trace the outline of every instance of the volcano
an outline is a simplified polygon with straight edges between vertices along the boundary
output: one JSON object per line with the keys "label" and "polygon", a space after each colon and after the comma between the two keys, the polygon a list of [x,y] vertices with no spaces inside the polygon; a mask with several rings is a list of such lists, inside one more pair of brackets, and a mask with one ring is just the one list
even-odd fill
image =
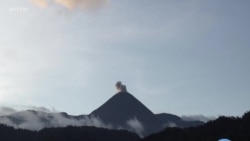
{"label": "volcano", "polygon": [[143,136],[146,136],[160,131],[167,127],[174,127],[172,126],[181,127],[185,127],[196,126],[204,123],[200,121],[185,121],[176,115],[164,113],[159,114],[155,114],[142,103],[131,94],[126,91],[121,90],[102,105],[91,113],[90,112],[90,116],[94,116],[100,118],[105,124],[112,125],[114,129],[115,128],[124,128],[137,133]]}
{"label": "volcano", "polygon": [[119,125],[129,119],[134,117],[141,121],[149,122],[150,120],[151,122],[154,117],[154,113],[152,112],[144,105],[132,95],[130,93],[126,92],[120,92],[111,97],[110,99],[97,109],[92,112],[91,115],[94,115],[101,118],[104,122],[109,123],[111,123]]}
{"label": "volcano", "polygon": [[92,126],[113,129],[123,129],[134,132],[141,136],[147,136],[154,133],[161,131],[167,127],[185,127],[196,126],[204,123],[200,121],[185,121],[181,118],[177,116],[172,114],[166,113],[155,114],[141,102],[131,94],[127,91],[126,86],[121,84],[119,81],[116,85],[118,92],[114,95],[102,105],[91,113],[87,115],[79,115],[77,116],[69,115],[65,112],[59,113],[48,112],[31,110],[23,111],[18,111],[8,115],[4,115],[0,116],[0,123],[17,128],[32,130],[41,130],[45,128],[57,127],[76,126]]}
{"label": "volcano", "polygon": [[155,116],[153,112],[151,111],[131,94],[127,92],[120,92],[111,97],[110,99],[97,109],[93,111],[90,115],[93,115],[99,118],[106,124],[110,124],[116,128],[123,127],[130,130],[134,131],[137,130],[133,128],[129,125],[129,121],[134,121],[136,125],[137,124],[142,128],[140,132],[144,135],[144,131],[145,133],[149,132],[150,133],[155,130],[156,130],[155,125],[152,123],[156,123]]}

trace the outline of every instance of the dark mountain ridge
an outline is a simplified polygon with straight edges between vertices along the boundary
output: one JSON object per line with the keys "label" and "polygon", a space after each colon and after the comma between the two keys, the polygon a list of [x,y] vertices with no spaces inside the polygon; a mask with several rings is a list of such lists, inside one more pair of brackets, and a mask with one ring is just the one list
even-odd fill
{"label": "dark mountain ridge", "polygon": [[154,116],[153,112],[152,112],[138,100],[132,95],[126,92],[120,92],[111,97],[110,99],[97,109],[93,111],[90,115],[100,116],[103,121],[110,122],[117,124],[118,122],[118,124],[122,121],[126,121],[136,115],[137,118],[140,119],[147,118],[144,120],[149,120]]}
{"label": "dark mountain ridge", "polygon": [[155,114],[141,102],[137,99],[131,94],[127,92],[126,86],[121,83],[122,82],[117,82],[116,85],[118,92],[98,108],[92,112],[88,115],[83,115],[75,116],[69,115],[65,112],[59,113],[50,113],[39,111],[30,110],[18,112],[8,115],[0,116],[0,123],[12,126],[16,128],[35,130],[39,131],[45,128],[57,127],[76,126],[91,126],[107,128],[112,129],[125,129],[136,133],[141,136],[146,136],[160,131],[167,127],[179,127],[181,128],[195,126],[203,124],[203,122],[199,121],[185,121],[181,118],[175,115],[166,113]]}
{"label": "dark mountain ridge", "polygon": [[176,115],[163,113],[161,114],[155,114],[151,111],[131,94],[125,91],[121,91],[116,94],[112,97],[106,102],[90,114],[91,116],[95,116],[99,118],[106,124],[111,124],[116,127],[122,126],[125,127],[131,131],[135,131],[130,127],[128,125],[128,121],[133,120],[135,120],[143,126],[143,131],[141,131],[141,135],[146,136],[150,134],[158,132],[162,130],[166,127],[172,126],[185,127],[195,126],[203,124],[203,122],[199,121],[185,121]]}
{"label": "dark mountain ridge", "polygon": [[222,116],[214,120],[207,122],[206,124],[194,127],[184,128],[167,128],[159,133],[153,134],[141,140],[144,141],[181,141],[185,140],[192,141],[218,141],[219,139],[226,138],[231,140],[232,141],[250,141],[250,111],[246,113],[240,118],[241,117],[228,117]]}
{"label": "dark mountain ridge", "polygon": [[116,140],[123,141],[138,141],[140,140],[139,136],[134,133],[129,132],[124,130],[113,130],[101,128],[83,126],[81,127],[74,127],[70,126],[62,128],[46,128],[40,131],[33,131],[21,129],[15,129],[12,127],[5,126],[0,124],[0,140],[7,141],[85,141],[83,140],[90,141],[118,141]]}
{"label": "dark mountain ridge", "polygon": [[85,140],[96,141],[133,141],[181,141],[185,140],[192,141],[217,141],[222,138],[226,138],[232,141],[250,141],[250,110],[241,117],[226,117],[222,116],[215,120],[210,121],[205,124],[194,127],[185,128],[171,127],[165,128],[165,130],[158,133],[153,134],[144,138],[140,138],[137,134],[133,133],[123,130],[113,130],[101,128],[83,126],[81,127],[76,127],[70,126],[58,128],[45,128],[39,131],[33,131],[21,129],[17,129],[0,124],[0,140],[7,141],[81,141]]}

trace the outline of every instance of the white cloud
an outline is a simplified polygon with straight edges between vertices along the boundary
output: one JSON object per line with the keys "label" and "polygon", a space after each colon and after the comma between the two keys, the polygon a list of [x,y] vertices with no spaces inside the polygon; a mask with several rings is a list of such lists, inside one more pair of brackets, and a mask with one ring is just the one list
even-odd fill
{"label": "white cloud", "polygon": [[180,117],[182,118],[182,119],[186,121],[192,121],[196,120],[205,122],[209,122],[208,121],[216,119],[216,117],[215,116],[211,116],[197,115],[185,115]]}
{"label": "white cloud", "polygon": [[164,127],[162,128],[171,127],[179,127],[175,124],[177,123],[172,122],[168,122],[162,126]]}
{"label": "white cloud", "polygon": [[132,129],[132,131],[138,134],[138,135],[142,135],[142,134],[144,131],[144,127],[142,123],[135,117],[134,118],[129,120],[126,122],[128,126]]}
{"label": "white cloud", "polygon": [[131,119],[126,122],[127,126],[125,127],[122,126],[116,127],[111,124],[107,124],[103,123],[101,119],[97,117],[93,116],[86,116],[82,115],[81,118],[71,117],[73,116],[68,115],[65,113],[53,112],[50,110],[46,108],[42,107],[35,107],[31,106],[33,107],[25,107],[33,110],[27,110],[23,111],[24,107],[18,107],[23,110],[22,111],[7,107],[1,107],[0,110],[0,124],[3,124],[17,128],[32,130],[38,131],[44,128],[56,127],[77,126],[91,126],[110,129],[127,130],[136,133],[141,136],[143,136],[142,135],[144,131],[144,127],[142,123],[135,117]]}
{"label": "white cloud", "polygon": [[76,126],[92,126],[106,128],[112,128],[112,126],[110,125],[106,125],[99,119],[93,116],[92,117],[84,116],[83,117],[78,119],[70,117],[64,116],[63,114],[59,113],[50,113],[35,111],[22,111],[9,115],[13,118],[18,120],[16,121],[22,121],[19,123],[20,122],[15,122],[15,120],[11,121],[8,117],[9,116],[1,116],[0,119],[0,123],[3,124],[17,128],[32,130],[40,130],[46,127],[57,127]]}
{"label": "white cloud", "polygon": [[12,108],[8,107],[0,107],[0,116],[5,115],[9,115],[16,112],[16,110]]}

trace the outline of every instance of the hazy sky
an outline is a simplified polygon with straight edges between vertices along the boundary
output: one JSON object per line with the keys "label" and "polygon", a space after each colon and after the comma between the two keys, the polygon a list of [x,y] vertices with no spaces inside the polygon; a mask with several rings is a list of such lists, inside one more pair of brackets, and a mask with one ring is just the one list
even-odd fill
{"label": "hazy sky", "polygon": [[32,0],[6,0],[0,2],[0,106],[7,106],[15,108],[29,106],[45,107],[49,109],[54,109],[76,115],[89,113],[101,105],[116,93],[114,85],[118,80],[123,82],[131,93],[155,113],[165,112],[180,115],[192,115],[201,114],[209,116],[226,115],[235,115],[240,116],[250,109],[250,8],[250,0],[244,0],[145,0]]}

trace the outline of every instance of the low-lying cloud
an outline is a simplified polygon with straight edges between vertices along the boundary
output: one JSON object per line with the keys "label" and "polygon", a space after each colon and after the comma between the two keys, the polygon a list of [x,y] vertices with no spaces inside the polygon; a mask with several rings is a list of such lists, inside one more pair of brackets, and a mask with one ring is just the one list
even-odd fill
{"label": "low-lying cloud", "polygon": [[25,129],[38,131],[43,129],[46,128],[56,127],[77,126],[75,127],[84,126],[92,126],[102,128],[112,129],[123,130],[127,130],[136,133],[141,136],[143,136],[144,128],[143,124],[135,117],[126,121],[126,125],[124,126],[119,126],[119,127],[104,123],[100,118],[93,116],[86,115],[74,116],[69,115],[66,113],[55,112],[55,110],[50,110],[46,108],[42,107],[30,107],[28,108],[33,110],[22,110],[22,111],[7,107],[0,107],[0,124],[2,124],[13,127],[17,129]]}
{"label": "low-lying cloud", "polygon": [[[8,116],[5,112],[4,115],[0,116],[0,124],[4,124],[8,126],[11,126],[15,128],[34,130],[38,131],[44,128],[55,127],[78,126],[92,126],[106,128],[110,129],[113,126],[109,125],[105,125],[100,119],[93,116],[89,117],[89,116],[74,117],[70,116],[65,113],[49,113],[40,111],[28,110],[27,111],[15,112],[11,114],[8,114]],[[7,109],[7,112],[12,111],[5,108],[3,109]]]}
{"label": "low-lying cloud", "polygon": [[195,121],[196,120],[204,122],[208,122],[208,121],[216,119],[216,117],[210,116],[211,117],[200,115],[187,115],[189,116],[184,116],[180,117],[183,119],[181,120],[188,121]]}
{"label": "low-lying cloud", "polygon": [[63,7],[68,9],[69,10],[78,9],[76,8],[81,8],[87,10],[93,10],[98,9],[102,7],[108,3],[108,0],[32,0],[32,3],[41,8],[46,8],[51,5],[53,4],[62,6]]}
{"label": "low-lying cloud", "polygon": [[12,108],[8,107],[0,107],[0,116],[13,114],[14,112],[15,114],[16,110]]}
{"label": "low-lying cloud", "polygon": [[134,132],[141,136],[142,136],[142,134],[144,131],[144,127],[142,123],[135,117],[134,118],[127,121],[127,124],[132,130]]}

